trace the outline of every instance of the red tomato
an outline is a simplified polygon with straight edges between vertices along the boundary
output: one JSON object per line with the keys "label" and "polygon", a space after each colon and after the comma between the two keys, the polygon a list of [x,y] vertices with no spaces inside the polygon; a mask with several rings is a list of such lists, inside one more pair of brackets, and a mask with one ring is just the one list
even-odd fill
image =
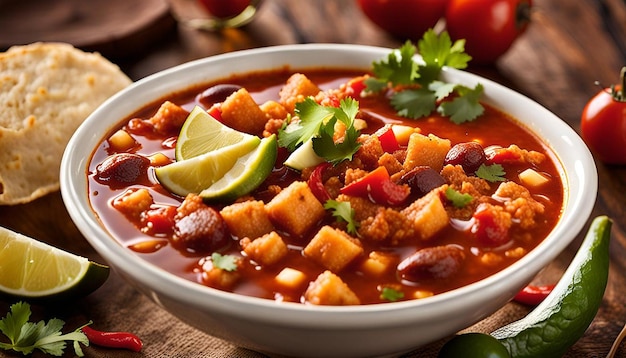
{"label": "red tomato", "polygon": [[390,34],[399,38],[416,40],[422,37],[423,33],[430,28],[434,27],[438,20],[444,16],[446,4],[449,0],[356,0],[363,13],[375,24]]}
{"label": "red tomato", "polygon": [[250,3],[250,0],[198,0],[199,3],[212,15],[218,18],[230,18],[238,15],[243,12]]}
{"label": "red tomato", "polygon": [[622,89],[626,87],[626,67],[622,69],[622,85],[602,90],[589,101],[583,110],[581,118],[581,135],[584,140],[597,157],[601,161],[611,164],[626,164],[626,95]]}
{"label": "red tomato", "polygon": [[449,0],[445,15],[447,30],[453,40],[466,39],[465,50],[472,58],[472,63],[485,64],[493,63],[510,48],[512,44],[526,29],[530,21],[530,10],[532,6],[532,0]]}

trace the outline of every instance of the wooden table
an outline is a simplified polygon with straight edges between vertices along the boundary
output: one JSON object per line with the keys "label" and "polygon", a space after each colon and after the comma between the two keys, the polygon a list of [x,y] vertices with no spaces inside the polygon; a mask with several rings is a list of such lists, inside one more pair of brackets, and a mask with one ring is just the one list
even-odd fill
{"label": "wooden table", "polygon": [[[605,85],[617,82],[620,69],[626,64],[626,4],[621,0],[571,0],[565,1],[535,0],[531,27],[494,66],[468,68],[473,72],[499,82],[528,96],[548,108],[578,131],[581,112],[585,104],[599,89],[593,82],[598,81]],[[182,26],[175,27],[166,19],[155,25],[167,29],[150,33],[166,34],[155,41],[146,41],[146,46],[128,58],[118,54],[110,58],[135,80],[180,63],[220,53],[249,48],[285,44],[318,42],[351,43],[395,47],[403,42],[390,37],[370,23],[351,0],[333,1],[267,0],[256,19],[244,28],[217,33],[201,32]],[[91,319],[100,329],[132,331],[141,336],[145,343],[143,355],[147,357],[183,356],[188,357],[235,356],[257,357],[262,355],[241,349],[197,331],[179,322],[132,288],[113,272],[106,284],[92,295],[69,305],[54,307],[36,307],[35,317],[60,317],[67,321],[67,327],[75,327]],[[582,339],[569,350],[567,357],[600,357],[606,355],[626,319],[626,166],[609,166],[597,161],[599,177],[599,193],[592,216],[605,214],[613,218],[610,276],[603,303],[594,321]],[[29,204],[11,207],[0,207],[0,224],[22,232],[62,248],[98,261],[103,261],[78,232],[67,214],[58,193],[54,193]],[[481,330],[525,315],[529,309],[511,303],[474,329]],[[543,274],[558,278],[577,249],[584,232],[553,262]],[[86,351],[89,356],[111,356],[136,357],[140,354],[121,351],[111,351],[90,347]],[[410,356],[433,356],[439,342]],[[5,312],[10,302],[0,301],[0,312]],[[618,356],[626,358],[626,343],[618,352]]]}

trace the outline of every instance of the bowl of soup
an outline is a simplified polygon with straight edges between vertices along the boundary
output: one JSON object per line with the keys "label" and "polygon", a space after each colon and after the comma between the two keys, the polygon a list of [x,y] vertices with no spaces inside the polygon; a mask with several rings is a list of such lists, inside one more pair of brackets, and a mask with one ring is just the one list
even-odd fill
{"label": "bowl of soup", "polygon": [[412,119],[390,101],[399,92],[418,88],[387,87],[378,91],[367,91],[373,63],[387,58],[392,49],[355,45],[310,44],[272,47],[228,53],[187,63],[141,79],[103,103],[81,126],[70,141],[62,161],[61,190],[68,212],[85,238],[122,277],[165,310],[193,327],[248,349],[287,356],[334,357],[387,356],[407,352],[461,330],[496,312],[576,237],[592,211],[597,191],[597,171],[587,147],[568,125],[534,101],[499,84],[463,71],[444,68],[440,80],[470,89],[482,88],[479,117],[455,122],[444,112],[436,110]]}

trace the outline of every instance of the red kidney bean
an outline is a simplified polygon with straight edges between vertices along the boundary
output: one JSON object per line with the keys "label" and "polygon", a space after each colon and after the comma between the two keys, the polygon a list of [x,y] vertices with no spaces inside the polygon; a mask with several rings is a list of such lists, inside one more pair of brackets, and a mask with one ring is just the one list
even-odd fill
{"label": "red kidney bean", "polygon": [[229,96],[233,93],[241,89],[241,86],[233,84],[220,84],[210,87],[202,92],[196,96],[196,101],[205,108],[210,108],[213,104],[222,102]]}
{"label": "red kidney bean", "polygon": [[430,167],[426,166],[418,166],[403,174],[400,179],[400,183],[409,185],[412,195],[419,197],[423,196],[432,190],[446,183],[445,179],[436,171]]}
{"label": "red kidney bean", "polygon": [[418,282],[425,279],[444,279],[452,276],[459,270],[465,258],[464,250],[460,246],[454,245],[439,246],[426,248],[417,251],[407,258],[400,262],[397,268],[398,273],[403,280],[414,282]]}
{"label": "red kidney bean", "polygon": [[473,174],[486,160],[486,155],[482,146],[476,142],[466,142],[457,144],[450,149],[445,157],[444,164],[461,165],[466,173],[467,174]]}
{"label": "red kidney bean", "polygon": [[149,181],[147,171],[150,164],[150,160],[143,156],[137,154],[127,153],[121,153],[110,156],[97,166],[96,170],[95,179],[99,182],[114,188],[121,188],[133,183],[144,183]]}

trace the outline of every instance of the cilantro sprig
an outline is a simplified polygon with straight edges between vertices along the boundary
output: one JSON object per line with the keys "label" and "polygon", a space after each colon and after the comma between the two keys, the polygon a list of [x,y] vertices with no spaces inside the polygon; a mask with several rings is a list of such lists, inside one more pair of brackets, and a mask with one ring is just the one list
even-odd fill
{"label": "cilantro sprig", "polygon": [[356,234],[358,229],[359,223],[355,221],[355,211],[351,206],[349,202],[342,202],[334,200],[327,200],[323,207],[327,210],[331,210],[334,217],[340,222],[347,222],[347,227],[346,231],[350,234]]}
{"label": "cilantro sprig", "polygon": [[[365,80],[366,91],[376,93],[384,90],[390,87],[395,89],[390,102],[399,115],[407,118],[416,119],[427,116],[436,111],[442,115],[450,117],[451,121],[458,124],[476,119],[483,113],[484,109],[479,100],[483,92],[483,86],[479,84],[472,88],[460,84],[448,83],[439,80],[443,67],[449,67],[459,69],[465,69],[471,57],[464,52],[465,40],[458,40],[453,43],[448,33],[444,31],[438,35],[431,29],[426,32],[416,48],[409,40],[398,50],[392,51],[387,58],[373,63],[372,71],[375,75]],[[418,49],[423,61],[418,63],[413,59]]]}
{"label": "cilantro sprig", "polygon": [[211,256],[212,264],[213,262],[214,267],[227,271],[231,272],[237,270],[237,257],[232,255],[223,255],[219,253],[215,252]]}
{"label": "cilantro sprig", "polygon": [[459,208],[463,208],[473,200],[473,197],[469,194],[460,192],[450,187],[448,187],[445,192],[446,198],[451,202],[454,207]]}
{"label": "cilantro sprig", "polygon": [[42,320],[36,323],[29,321],[31,313],[30,304],[23,302],[18,302],[10,306],[10,310],[4,318],[0,320],[0,330],[11,342],[7,343],[0,342],[0,348],[7,350],[12,350],[23,353],[25,355],[30,354],[36,349],[48,354],[55,356],[61,356],[66,346],[66,341],[73,342],[74,351],[77,356],[82,357],[83,353],[79,343],[88,346],[89,341],[86,335],[81,331],[81,327],[74,331],[66,334],[62,334],[62,329],[65,322],[56,318],[50,319],[47,323]]}
{"label": "cilantro sprig", "polygon": [[[291,121],[278,132],[278,144],[292,151],[301,144],[311,139],[314,151],[317,155],[334,164],[338,164],[344,160],[350,160],[361,145],[357,142],[360,132],[355,126],[355,119],[359,109],[359,102],[349,97],[341,99],[339,107],[324,106],[317,103],[311,96],[296,104],[295,112],[299,120]],[[334,142],[335,127],[338,122],[345,124],[345,134],[342,141]]]}
{"label": "cilantro sprig", "polygon": [[487,164],[482,164],[475,173],[477,177],[481,178],[490,182],[497,182],[506,180],[505,176],[506,172],[504,170],[503,166],[499,164],[485,165]]}

